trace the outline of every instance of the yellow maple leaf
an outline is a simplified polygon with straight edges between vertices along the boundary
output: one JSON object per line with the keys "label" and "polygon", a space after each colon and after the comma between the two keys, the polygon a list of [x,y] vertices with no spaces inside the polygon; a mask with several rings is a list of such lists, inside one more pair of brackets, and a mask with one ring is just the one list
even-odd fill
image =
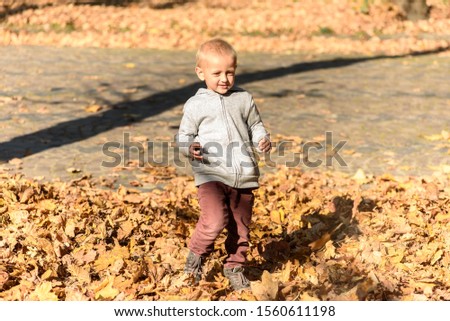
{"label": "yellow maple leaf", "polygon": [[251,282],[251,288],[252,292],[259,301],[276,300],[278,295],[279,287],[278,282],[268,271],[264,271],[260,282]]}
{"label": "yellow maple leaf", "polygon": [[72,264],[68,266],[68,270],[72,276],[76,278],[78,282],[87,284],[91,282],[90,274],[89,271],[81,266],[75,265],[76,264]]}
{"label": "yellow maple leaf", "polygon": [[72,219],[68,219],[66,223],[64,231],[67,236],[71,237],[75,237],[75,232],[76,224],[74,220]]}
{"label": "yellow maple leaf", "polygon": [[52,200],[51,199],[47,199],[39,202],[39,207],[44,211],[50,212],[54,211],[57,207],[56,203]]}
{"label": "yellow maple leaf", "polygon": [[94,262],[94,267],[97,272],[107,269],[110,265],[114,264],[116,260],[121,259],[125,259],[129,257],[129,251],[127,247],[123,247],[119,245],[121,244],[116,243],[115,247],[110,251],[107,252],[102,255],[99,255],[98,259]]}
{"label": "yellow maple leaf", "polygon": [[116,257],[111,256],[107,254],[103,254],[105,255],[100,255],[97,260],[95,260],[94,264],[94,268],[97,273],[106,269],[112,264],[113,264],[116,259]]}
{"label": "yellow maple leaf", "polygon": [[133,280],[125,277],[121,275],[119,275],[114,279],[114,283],[113,285],[114,287],[123,291],[133,285]]}
{"label": "yellow maple leaf", "polygon": [[57,301],[58,299],[57,295],[53,292],[52,291],[52,286],[51,282],[47,281],[44,281],[36,287],[34,291],[30,294],[30,298],[31,300],[40,301]]}
{"label": "yellow maple leaf", "polygon": [[57,273],[50,269],[49,269],[41,275],[41,279],[44,280],[48,279],[52,277],[57,277]]}
{"label": "yellow maple leaf", "polygon": [[27,203],[35,193],[34,189],[31,187],[30,187],[26,189],[21,196],[20,201],[22,203]]}
{"label": "yellow maple leaf", "polygon": [[29,216],[29,212],[25,210],[19,210],[15,211],[12,211],[8,213],[9,215],[9,217],[12,223],[16,225],[19,225],[27,221]]}
{"label": "yellow maple leaf", "polygon": [[120,226],[118,230],[118,236],[117,236],[119,240],[123,239],[129,236],[132,232],[134,227],[133,223],[129,220],[128,220],[121,223],[120,222]]}
{"label": "yellow maple leaf", "polygon": [[336,249],[332,242],[327,242],[325,245],[324,258],[328,260],[328,259],[333,258],[336,256]]}
{"label": "yellow maple leaf", "polygon": [[272,210],[270,213],[270,217],[273,222],[279,224],[281,224],[284,218],[284,215],[278,210]]}
{"label": "yellow maple leaf", "polygon": [[99,105],[95,104],[93,105],[91,105],[84,108],[85,111],[89,113],[95,113],[101,110],[103,107]]}
{"label": "yellow maple leaf", "polygon": [[111,278],[108,278],[107,282],[102,283],[102,284],[95,292],[95,299],[98,300],[113,300],[120,292],[119,290],[113,287],[114,281],[114,277],[109,277]]}

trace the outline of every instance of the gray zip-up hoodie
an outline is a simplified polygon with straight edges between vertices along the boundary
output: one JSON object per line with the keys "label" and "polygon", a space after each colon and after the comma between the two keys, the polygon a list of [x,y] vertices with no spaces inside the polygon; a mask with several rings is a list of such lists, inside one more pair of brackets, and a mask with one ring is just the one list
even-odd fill
{"label": "gray zip-up hoodie", "polygon": [[212,181],[219,181],[236,188],[258,188],[259,169],[254,153],[254,147],[265,137],[269,139],[268,133],[264,127],[260,115],[251,95],[246,91],[237,87],[233,87],[224,96],[211,90],[203,88],[199,89],[196,94],[187,101],[184,107],[184,112],[177,137],[177,142],[181,153],[189,157],[189,146],[194,142],[199,142],[202,147],[203,161],[192,160],[191,164],[193,169],[196,186]]}

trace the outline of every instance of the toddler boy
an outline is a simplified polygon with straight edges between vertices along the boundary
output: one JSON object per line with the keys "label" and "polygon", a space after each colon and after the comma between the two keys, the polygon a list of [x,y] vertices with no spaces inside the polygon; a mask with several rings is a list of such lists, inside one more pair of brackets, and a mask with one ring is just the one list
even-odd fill
{"label": "toddler boy", "polygon": [[177,138],[180,151],[191,159],[201,212],[200,217],[189,244],[190,251],[187,258],[184,271],[199,281],[202,275],[202,265],[206,257],[213,251],[215,240],[223,230],[227,230],[225,248],[228,254],[224,263],[224,275],[228,278],[233,289],[240,290],[249,287],[250,283],[243,273],[249,242],[249,228],[254,200],[253,190],[259,187],[259,169],[254,153],[254,145],[261,152],[269,152],[271,148],[270,138],[261,120],[260,115],[251,95],[247,91],[234,86],[237,63],[237,54],[230,44],[220,39],[213,39],[202,44],[197,53],[196,73],[200,80],[204,81],[207,88],[202,88],[186,102]]}

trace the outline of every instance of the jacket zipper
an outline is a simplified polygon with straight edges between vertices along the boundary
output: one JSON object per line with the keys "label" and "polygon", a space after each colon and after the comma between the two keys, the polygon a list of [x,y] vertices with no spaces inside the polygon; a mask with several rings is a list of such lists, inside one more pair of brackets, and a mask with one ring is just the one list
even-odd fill
{"label": "jacket zipper", "polygon": [[[220,99],[225,125],[227,131],[228,139],[229,143],[232,143],[232,137],[228,122],[227,116],[227,112],[225,108],[224,103],[223,96],[220,96]],[[238,178],[239,172],[238,174],[238,169],[235,165],[233,154],[233,150],[231,150],[231,164],[234,171],[234,187],[237,187],[238,183]]]}

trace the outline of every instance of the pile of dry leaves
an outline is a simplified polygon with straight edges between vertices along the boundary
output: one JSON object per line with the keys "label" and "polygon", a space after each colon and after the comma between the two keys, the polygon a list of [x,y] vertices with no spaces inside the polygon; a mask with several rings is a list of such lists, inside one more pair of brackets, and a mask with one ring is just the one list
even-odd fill
{"label": "pile of dry leaves", "polygon": [[225,255],[223,234],[217,239],[216,250],[206,265],[206,277],[197,288],[188,286],[182,270],[187,251],[186,244],[194,228],[199,212],[193,180],[188,177],[174,177],[167,180],[166,189],[145,193],[123,187],[114,190],[98,189],[88,177],[66,182],[41,183],[16,175],[0,173],[0,299],[7,300],[288,300],[450,300],[450,232],[448,228],[450,217],[450,196],[449,174],[427,178],[395,178],[388,175],[377,177],[362,175],[347,177],[337,173],[313,171],[303,172],[298,169],[279,167],[275,172],[265,174],[257,191],[249,255],[249,277],[252,281],[252,291],[237,293],[231,292],[223,275],[221,263]]}
{"label": "pile of dry leaves", "polygon": [[333,53],[346,54],[403,54],[415,51],[435,50],[449,47],[450,6],[446,0],[428,0],[429,4],[433,5],[430,19],[414,22],[401,19],[399,9],[383,0],[373,0],[368,12],[362,5],[368,1],[356,0],[303,0],[299,1],[211,0],[179,1],[183,4],[159,10],[153,6],[132,5],[126,6],[59,5],[27,10],[8,16],[0,24],[0,45],[38,45],[94,47],[149,48],[176,50],[195,50],[200,43],[211,37],[222,37],[233,43],[239,51],[262,51],[279,53],[306,52],[313,54]]}

